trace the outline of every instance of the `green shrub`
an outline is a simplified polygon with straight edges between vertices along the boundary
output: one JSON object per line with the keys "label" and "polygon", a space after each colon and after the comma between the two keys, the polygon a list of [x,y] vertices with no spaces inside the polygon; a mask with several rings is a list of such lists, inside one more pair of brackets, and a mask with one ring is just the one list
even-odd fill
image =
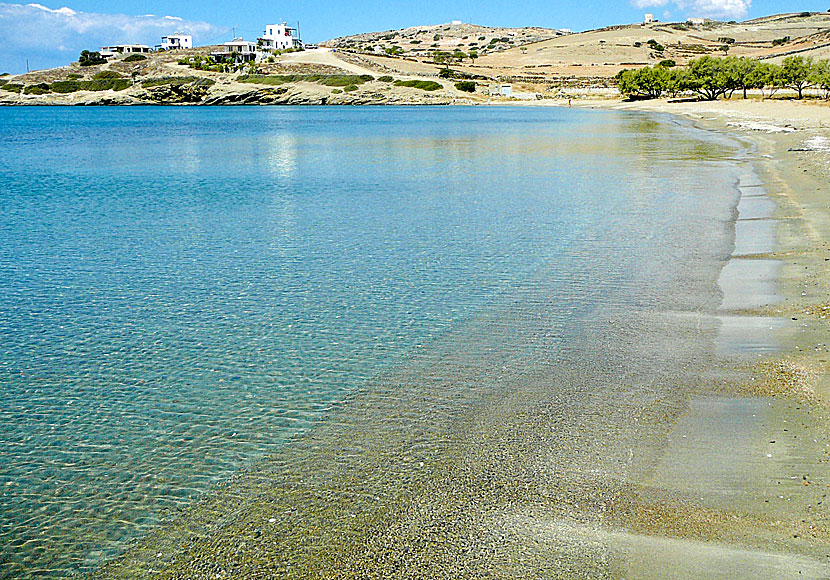
{"label": "green shrub", "polygon": [[473,81],[460,81],[455,84],[456,89],[460,91],[472,93],[475,92],[476,87],[476,83]]}
{"label": "green shrub", "polygon": [[81,90],[81,83],[74,80],[67,80],[65,81],[56,81],[51,84],[51,88],[52,92],[64,94],[68,93],[72,93]]}
{"label": "green shrub", "polygon": [[671,59],[665,59],[660,61],[657,65],[658,66],[662,67],[671,68],[676,66],[676,61],[675,61]]}
{"label": "green shrub", "polygon": [[40,95],[47,94],[51,92],[48,84],[44,83],[38,83],[38,84],[26,86],[23,91],[23,94]]}
{"label": "green shrub", "polygon": [[343,89],[343,92],[352,92],[358,90],[358,88],[357,86],[352,84],[352,85],[345,86]]}
{"label": "green shrub", "polygon": [[164,77],[149,79],[142,82],[142,87],[148,88],[167,85],[172,86],[181,86],[187,84],[193,84],[197,86],[212,86],[216,82],[212,80],[199,77],[187,76],[189,77]]}
{"label": "green shrub", "polygon": [[6,79],[0,79],[0,86],[2,86],[8,83],[8,80]]}
{"label": "green shrub", "polygon": [[130,55],[123,59],[124,62],[136,62],[143,61],[147,59],[147,57],[141,54],[136,53]]}
{"label": "green shrub", "polygon": [[335,88],[330,92],[333,94],[339,94],[343,93],[343,90]]}
{"label": "green shrub", "polygon": [[76,73],[71,73],[67,75],[68,77],[68,79],[73,80],[81,79],[83,75]]}
{"label": "green shrub", "polygon": [[663,52],[665,48],[664,46],[660,44],[655,40],[651,39],[647,41],[647,43],[650,48],[656,52]]}
{"label": "green shrub", "polygon": [[382,76],[377,79],[380,82],[384,82],[388,83],[393,81],[393,77],[392,76],[384,75],[386,76]]}
{"label": "green shrub", "polygon": [[96,51],[92,52],[85,50],[80,53],[78,63],[79,61],[80,66],[92,66],[106,63],[107,59],[102,57],[100,53]]}
{"label": "green shrub", "polygon": [[394,85],[404,87],[415,88],[426,91],[433,91],[441,89],[442,85],[439,83],[434,81],[420,80],[409,80],[407,81],[399,80],[394,81]]}
{"label": "green shrub", "polygon": [[775,39],[772,41],[772,45],[775,46],[779,46],[788,43],[790,40],[790,36],[786,36],[781,38]]}
{"label": "green shrub", "polygon": [[11,83],[5,83],[1,88],[4,90],[11,92],[20,93],[23,88],[23,84]]}
{"label": "green shrub", "polygon": [[115,71],[108,70],[99,72],[93,76],[93,80],[103,80],[116,79],[123,78],[121,74]]}

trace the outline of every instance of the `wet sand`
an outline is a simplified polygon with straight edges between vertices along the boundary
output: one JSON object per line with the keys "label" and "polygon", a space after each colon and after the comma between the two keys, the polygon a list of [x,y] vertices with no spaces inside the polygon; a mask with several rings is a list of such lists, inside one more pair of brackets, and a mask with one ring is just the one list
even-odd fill
{"label": "wet sand", "polygon": [[[712,255],[692,269],[678,263],[680,283],[648,309],[612,308],[581,316],[582,332],[561,341],[544,283],[469,324],[347,402],[285,455],[278,455],[233,478],[160,533],[147,538],[96,576],[131,578],[448,578],[825,578],[830,572],[826,495],[830,485],[827,411],[826,321],[823,317],[828,277],[827,216],[819,189],[826,180],[821,157],[795,157],[786,150],[804,136],[790,133],[761,138],[740,132],[752,152],[736,190],[740,196],[734,216],[724,218],[735,234],[734,251],[721,262]],[[725,122],[696,120],[715,130],[729,130]],[[763,227],[742,226],[742,220],[764,222]]]}

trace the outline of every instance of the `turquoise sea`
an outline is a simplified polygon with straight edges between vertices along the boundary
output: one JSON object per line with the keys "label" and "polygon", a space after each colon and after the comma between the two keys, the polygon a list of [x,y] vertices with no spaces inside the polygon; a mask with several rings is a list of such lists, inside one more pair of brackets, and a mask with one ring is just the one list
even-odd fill
{"label": "turquoise sea", "polygon": [[[543,288],[545,300],[533,302],[551,321],[546,348],[561,348],[562,361],[576,355],[567,346],[584,334],[584,319],[599,309],[657,308],[704,309],[718,305],[714,277],[729,254],[736,197],[733,157],[741,153],[733,143],[661,116],[542,108],[43,108],[0,108],[0,578],[47,578],[91,571],[236,472],[279,450],[290,453],[290,443],[380,376],[474,325],[496,307]],[[715,271],[694,299],[672,298],[674,290],[700,281],[688,269],[698,267]],[[506,351],[535,348],[533,344],[513,344],[507,332],[498,343]]]}

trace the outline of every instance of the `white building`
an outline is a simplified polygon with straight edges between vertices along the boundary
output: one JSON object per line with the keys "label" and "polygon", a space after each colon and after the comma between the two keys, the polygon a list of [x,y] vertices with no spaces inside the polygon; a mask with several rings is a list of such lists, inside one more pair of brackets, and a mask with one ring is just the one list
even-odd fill
{"label": "white building", "polygon": [[103,58],[111,58],[116,56],[119,54],[148,53],[151,51],[150,46],[138,44],[124,44],[120,45],[106,46],[101,47],[100,53]]}
{"label": "white building", "polygon": [[687,20],[687,24],[694,26],[701,26],[705,24],[706,20],[703,18],[696,18],[692,17],[694,18],[688,18]]}
{"label": "white building", "polygon": [[302,43],[299,38],[297,29],[288,26],[285,22],[280,24],[266,25],[264,35],[257,40],[262,50],[270,51],[271,50],[284,50],[296,48],[300,48]]}
{"label": "white building", "polygon": [[650,13],[645,13],[643,22],[645,25],[650,24],[654,22],[654,15]]}
{"label": "white building", "polygon": [[161,50],[184,49],[188,49],[193,47],[192,35],[180,33],[175,34],[162,37],[162,42],[160,46]]}
{"label": "white building", "polygon": [[256,60],[257,43],[246,41],[241,38],[237,38],[232,41],[223,43],[220,47],[220,51],[212,53],[211,55],[220,59],[224,59],[231,55],[235,55],[235,60],[244,62]]}

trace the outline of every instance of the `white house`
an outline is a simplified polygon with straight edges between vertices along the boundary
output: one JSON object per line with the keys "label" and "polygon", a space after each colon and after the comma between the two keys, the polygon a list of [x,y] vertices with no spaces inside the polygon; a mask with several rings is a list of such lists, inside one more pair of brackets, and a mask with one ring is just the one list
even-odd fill
{"label": "white house", "polygon": [[146,45],[136,44],[124,44],[120,45],[106,46],[101,47],[100,53],[103,58],[112,58],[119,54],[148,53],[151,51],[150,47]]}
{"label": "white house", "polygon": [[234,60],[245,62],[256,60],[257,47],[257,43],[246,41],[241,38],[237,38],[232,41],[223,43],[220,47],[220,51],[212,53],[213,56],[223,60],[232,54],[236,55]]}
{"label": "white house", "polygon": [[188,35],[183,33],[178,33],[162,37],[162,41],[160,47],[162,50],[183,49],[188,49],[193,47],[192,35]]}
{"label": "white house", "polygon": [[258,43],[262,49],[267,51],[274,50],[284,50],[296,48],[300,48],[302,43],[299,38],[297,29],[290,27],[284,22],[280,24],[266,25],[264,35],[258,39]]}
{"label": "white house", "polygon": [[650,24],[654,22],[654,15],[650,13],[646,13],[644,16],[644,21],[642,22],[646,25]]}
{"label": "white house", "polygon": [[687,19],[687,24],[694,26],[700,26],[704,25],[706,21],[704,18],[699,18],[693,17]]}

